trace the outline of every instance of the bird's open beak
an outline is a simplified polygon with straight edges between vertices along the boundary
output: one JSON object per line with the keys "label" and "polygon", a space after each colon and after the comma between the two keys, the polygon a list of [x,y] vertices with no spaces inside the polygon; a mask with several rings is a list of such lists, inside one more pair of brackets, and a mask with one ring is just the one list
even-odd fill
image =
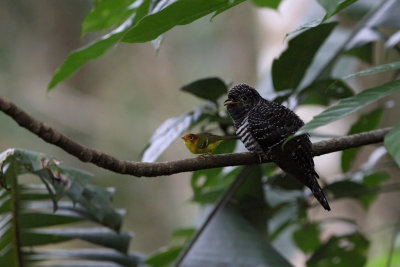
{"label": "bird's open beak", "polygon": [[228,99],[224,102],[224,106],[226,106],[240,103],[240,101],[235,101]]}

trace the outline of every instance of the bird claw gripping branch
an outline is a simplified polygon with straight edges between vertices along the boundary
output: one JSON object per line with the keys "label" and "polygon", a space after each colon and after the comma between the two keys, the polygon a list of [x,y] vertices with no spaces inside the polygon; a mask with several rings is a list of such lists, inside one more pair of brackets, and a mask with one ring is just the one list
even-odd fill
{"label": "bird claw gripping branch", "polygon": [[326,199],[322,190],[317,181],[319,177],[314,168],[314,164],[312,150],[312,145],[308,135],[304,134],[293,138],[282,146],[283,142],[305,124],[294,112],[280,104],[269,101],[261,97],[255,89],[246,84],[238,84],[229,90],[227,99],[225,105],[234,123],[236,129],[236,133],[247,149],[252,153],[261,157],[270,156],[271,160],[274,162],[284,171],[297,179],[309,188],[315,197],[325,209],[329,211],[330,207]]}

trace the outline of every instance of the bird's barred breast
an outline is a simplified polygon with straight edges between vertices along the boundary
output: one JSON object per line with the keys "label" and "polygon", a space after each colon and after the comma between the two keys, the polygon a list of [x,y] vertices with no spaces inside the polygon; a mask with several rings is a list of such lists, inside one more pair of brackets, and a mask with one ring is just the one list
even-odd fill
{"label": "bird's barred breast", "polygon": [[240,124],[236,127],[236,133],[239,137],[242,142],[249,151],[254,154],[262,154],[264,153],[261,147],[257,141],[252,135],[249,130],[248,120],[247,117],[246,118],[242,120]]}

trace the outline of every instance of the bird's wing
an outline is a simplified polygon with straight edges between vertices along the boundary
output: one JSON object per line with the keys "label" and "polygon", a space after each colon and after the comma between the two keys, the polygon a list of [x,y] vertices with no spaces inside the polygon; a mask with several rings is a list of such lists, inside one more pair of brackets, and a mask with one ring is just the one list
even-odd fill
{"label": "bird's wing", "polygon": [[285,107],[272,102],[268,103],[263,103],[256,108],[255,108],[250,112],[248,117],[249,129],[252,135],[258,142],[263,149],[268,148],[284,140],[300,128],[304,123],[299,119],[297,115]]}
{"label": "bird's wing", "polygon": [[198,140],[197,146],[199,149],[203,149],[207,148],[207,147],[209,144],[209,140],[208,136],[204,135],[199,137],[199,142]]}

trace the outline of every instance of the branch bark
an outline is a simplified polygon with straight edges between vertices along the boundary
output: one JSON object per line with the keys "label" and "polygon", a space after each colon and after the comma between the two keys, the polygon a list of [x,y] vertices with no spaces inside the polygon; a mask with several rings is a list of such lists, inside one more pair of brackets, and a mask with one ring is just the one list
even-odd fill
{"label": "branch bark", "polygon": [[[141,177],[151,177],[167,175],[184,172],[189,172],[203,169],[207,169],[220,167],[256,164],[260,163],[258,157],[254,156],[248,152],[240,153],[214,155],[206,157],[198,157],[173,161],[151,163],[120,160],[110,155],[78,143],[70,139],[56,130],[32,117],[14,104],[0,95],[0,110],[9,116],[20,125],[36,135],[48,143],[55,145],[84,162],[90,162],[100,167],[117,173],[131,175]],[[392,128],[384,128],[376,130],[332,139],[318,142],[313,144],[313,148],[314,156],[317,156],[356,147],[382,142],[384,137]],[[270,162],[267,158],[263,163]]]}

